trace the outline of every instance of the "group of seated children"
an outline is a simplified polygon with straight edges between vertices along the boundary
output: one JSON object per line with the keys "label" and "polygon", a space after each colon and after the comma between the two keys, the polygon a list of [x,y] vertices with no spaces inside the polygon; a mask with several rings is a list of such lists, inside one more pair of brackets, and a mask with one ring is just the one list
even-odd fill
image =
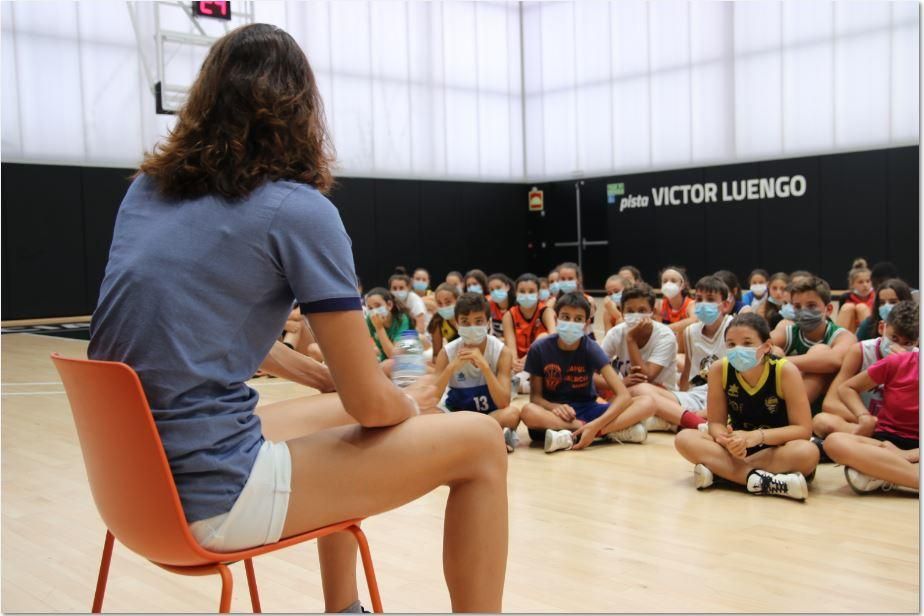
{"label": "group of seated children", "polygon": [[[817,463],[831,460],[844,464],[847,483],[860,492],[899,486],[918,488],[917,346],[918,307],[908,286],[888,271],[878,277],[861,263],[855,263],[848,276],[850,287],[835,318],[829,284],[808,272],[774,273],[754,269],[743,295],[736,275],[726,269],[701,278],[692,286],[683,267],[669,266],[660,271],[660,300],[634,267],[626,266],[607,279],[602,318],[606,333],[599,345],[593,330],[596,302],[584,292],[580,267],[564,262],[543,279],[527,272],[513,281],[502,272],[488,276],[482,271],[452,272],[431,292],[429,272],[418,268],[411,279],[401,270],[389,279],[389,289],[375,288],[365,294],[368,327],[380,361],[387,362],[402,331],[413,329],[420,333],[447,412],[464,410],[489,414],[503,427],[508,452],[518,447],[517,427],[522,421],[532,440],[543,441],[546,452],[583,449],[599,438],[624,443],[642,443],[652,430],[677,430],[676,450],[694,465],[694,485],[701,490],[721,480],[746,486],[747,491],[805,500]],[[530,394],[521,409],[511,403],[517,392]]]}

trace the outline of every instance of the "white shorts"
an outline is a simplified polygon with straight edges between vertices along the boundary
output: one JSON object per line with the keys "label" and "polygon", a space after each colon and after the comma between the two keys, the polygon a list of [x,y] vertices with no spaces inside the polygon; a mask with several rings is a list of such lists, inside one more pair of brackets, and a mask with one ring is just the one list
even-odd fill
{"label": "white shorts", "polygon": [[228,512],[190,524],[190,529],[195,539],[206,549],[218,552],[234,551],[276,542],[280,539],[287,513],[291,484],[291,455],[285,442],[276,443],[266,440],[262,445],[248,479],[240,495]]}
{"label": "white shorts", "polygon": [[687,391],[673,391],[671,392],[675,397],[680,405],[684,410],[698,411],[706,409],[707,403],[707,393],[708,385],[693,386]]}

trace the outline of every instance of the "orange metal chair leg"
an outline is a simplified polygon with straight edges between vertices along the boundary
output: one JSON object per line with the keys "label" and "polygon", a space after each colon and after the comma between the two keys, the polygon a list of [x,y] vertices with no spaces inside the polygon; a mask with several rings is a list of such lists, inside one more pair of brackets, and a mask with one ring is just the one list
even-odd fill
{"label": "orange metal chair leg", "polygon": [[359,547],[360,553],[374,613],[382,613],[383,611],[372,560],[367,540],[363,532],[358,525],[353,525],[347,529],[353,534]]}
{"label": "orange metal chair leg", "polygon": [[107,530],[105,539],[103,552],[98,576],[98,580],[92,608],[92,613],[101,613],[101,610],[104,597],[114,543],[114,536]]}
{"label": "orange metal chair leg", "polygon": [[261,608],[256,580],[252,560],[249,558],[244,561],[252,604],[253,613],[261,613]]}
{"label": "orange metal chair leg", "polygon": [[222,587],[219,610],[219,613],[229,613],[233,586],[233,578],[227,566],[223,564],[217,564],[217,570],[221,577],[222,581]]}

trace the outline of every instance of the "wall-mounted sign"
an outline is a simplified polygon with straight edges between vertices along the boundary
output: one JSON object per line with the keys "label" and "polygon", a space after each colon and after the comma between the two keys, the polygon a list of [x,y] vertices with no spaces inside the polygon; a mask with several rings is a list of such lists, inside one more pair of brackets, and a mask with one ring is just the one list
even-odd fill
{"label": "wall-mounted sign", "polygon": [[754,178],[717,183],[712,182],[652,187],[649,194],[625,194],[625,183],[607,184],[607,202],[615,205],[617,196],[623,196],[619,201],[619,212],[629,209],[646,208],[653,203],[655,207],[710,203],[730,203],[748,201],[758,201],[767,199],[796,198],[803,196],[807,189],[807,181],[803,175]]}
{"label": "wall-mounted sign", "polygon": [[541,212],[544,208],[544,202],[543,191],[539,190],[534,186],[529,192],[529,211],[534,211]]}

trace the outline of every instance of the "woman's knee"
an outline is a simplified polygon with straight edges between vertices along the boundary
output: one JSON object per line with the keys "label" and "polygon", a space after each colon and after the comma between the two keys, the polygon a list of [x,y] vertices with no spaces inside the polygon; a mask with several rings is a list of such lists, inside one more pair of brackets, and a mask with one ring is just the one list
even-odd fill
{"label": "woman's knee", "polygon": [[679,431],[674,440],[675,449],[683,456],[688,459],[703,440],[701,434],[698,430],[688,430]]}
{"label": "woman's knee", "polygon": [[845,433],[831,433],[824,441],[824,448],[827,456],[837,463],[842,463],[850,458],[851,451],[855,446],[854,440],[851,434]]}
{"label": "woman's knee", "polygon": [[[485,464],[488,468],[502,467],[505,472],[507,459],[502,430],[500,424],[487,414],[468,412],[459,412],[451,414],[456,424],[451,430],[459,447],[469,462],[474,461]],[[479,466],[472,463],[472,467]]]}
{"label": "woman's knee", "polygon": [[519,418],[528,428],[532,428],[536,427],[536,421],[540,414],[545,410],[532,403],[528,403],[523,406],[520,412]]}
{"label": "woman's knee", "polygon": [[820,457],[820,452],[815,444],[807,440],[801,440],[788,441],[784,446],[800,468],[803,467],[813,467],[817,465]]}

